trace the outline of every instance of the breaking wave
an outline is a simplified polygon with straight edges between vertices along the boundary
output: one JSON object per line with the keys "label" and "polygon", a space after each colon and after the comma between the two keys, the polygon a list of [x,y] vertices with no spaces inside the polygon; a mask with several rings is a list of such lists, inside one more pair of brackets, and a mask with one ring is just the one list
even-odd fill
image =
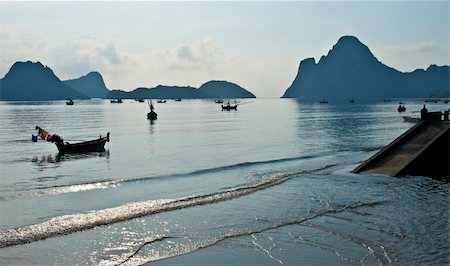
{"label": "breaking wave", "polygon": [[148,215],[163,212],[195,206],[204,205],[228,200],[244,196],[281,183],[294,176],[300,175],[304,173],[302,170],[297,172],[281,173],[275,174],[256,183],[249,185],[214,193],[174,199],[166,199],[152,200],[130,203],[116,207],[90,212],[56,217],[42,223],[2,230],[0,232],[0,247],[24,244],[52,237],[71,233],[92,228],[103,225],[107,225]]}

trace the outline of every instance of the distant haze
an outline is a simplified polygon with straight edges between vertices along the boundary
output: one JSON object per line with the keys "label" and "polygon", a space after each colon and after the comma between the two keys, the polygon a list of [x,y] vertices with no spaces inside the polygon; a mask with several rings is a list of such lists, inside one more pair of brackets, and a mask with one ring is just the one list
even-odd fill
{"label": "distant haze", "polygon": [[78,78],[94,71],[100,72],[107,88],[130,91],[140,87],[152,88],[159,85],[200,87],[207,80],[228,80],[250,90],[258,97],[280,97],[295,79],[300,61],[313,57],[316,63],[325,55],[341,36],[352,35],[368,46],[377,59],[386,65],[403,72],[409,72],[419,68],[426,69],[431,65],[449,65],[449,1],[407,1],[257,2],[2,2],[0,8],[0,79],[4,76],[16,61],[40,61],[51,67],[55,75],[62,80]]}

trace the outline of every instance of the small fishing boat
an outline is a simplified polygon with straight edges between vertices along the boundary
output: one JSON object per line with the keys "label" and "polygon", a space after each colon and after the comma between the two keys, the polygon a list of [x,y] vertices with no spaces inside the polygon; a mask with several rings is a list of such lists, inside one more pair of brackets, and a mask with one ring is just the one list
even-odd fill
{"label": "small fishing boat", "polygon": [[112,103],[122,103],[122,99],[113,99],[109,101]]}
{"label": "small fishing boat", "polygon": [[88,141],[84,141],[76,143],[65,142],[59,135],[55,134],[50,134],[47,130],[43,129],[36,125],[35,129],[38,130],[38,136],[32,135],[32,141],[37,143],[39,135],[43,140],[54,143],[57,147],[60,154],[71,153],[79,153],[96,152],[100,152],[105,151],[104,146],[106,142],[109,142],[110,138],[109,139],[110,133],[108,132],[105,138],[100,135],[98,139]]}
{"label": "small fishing boat", "polygon": [[157,118],[157,114],[158,113],[154,112],[154,108],[151,101],[148,102],[150,108],[150,112],[147,114],[147,118],[150,120],[156,120]]}
{"label": "small fishing boat", "polygon": [[138,99],[136,99],[134,100],[139,102],[142,103],[144,102],[144,99],[140,98]]}
{"label": "small fishing boat", "polygon": [[237,110],[237,105],[231,105],[233,106],[227,105],[222,105],[222,110]]}
{"label": "small fishing boat", "polygon": [[237,110],[237,106],[238,106],[237,102],[235,101],[234,105],[231,105],[229,101],[228,101],[226,105],[221,105],[222,109],[222,111],[225,110],[229,111],[230,110]]}
{"label": "small fishing boat", "polygon": [[[109,138],[110,134],[109,131],[105,137],[100,136],[98,139],[82,142],[76,143],[70,144],[72,143],[65,142],[60,137],[60,141],[56,142],[55,140],[55,145],[56,145],[60,154],[71,153],[79,153],[96,152],[100,152],[105,151],[105,150],[104,146],[106,142],[109,142]],[[56,137],[55,136],[59,137],[57,135],[53,135],[53,139],[58,140],[54,138]]]}
{"label": "small fishing boat", "polygon": [[179,98],[175,99],[175,101],[182,101],[180,100],[182,99]]}
{"label": "small fishing boat", "polygon": [[322,104],[326,104],[329,102],[326,100],[322,100],[320,101],[318,102]]}
{"label": "small fishing boat", "polygon": [[220,102],[220,104],[224,102],[223,101],[222,99],[217,99],[216,98],[215,103],[219,104]]}
{"label": "small fishing boat", "polygon": [[66,100],[66,105],[74,105],[74,103],[72,99],[71,99],[67,101]]}
{"label": "small fishing boat", "polygon": [[355,101],[352,97],[349,101],[349,103],[355,103]]}
{"label": "small fishing boat", "polygon": [[166,100],[160,99],[156,102],[159,103],[166,103]]}
{"label": "small fishing boat", "polygon": [[402,117],[404,121],[404,122],[415,123],[419,122],[420,120],[420,118],[413,117],[409,116],[402,116]]}

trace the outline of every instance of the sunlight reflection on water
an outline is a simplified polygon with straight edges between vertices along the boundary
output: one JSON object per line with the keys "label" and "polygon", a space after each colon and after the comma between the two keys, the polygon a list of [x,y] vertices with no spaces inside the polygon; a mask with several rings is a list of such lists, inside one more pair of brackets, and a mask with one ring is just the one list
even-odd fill
{"label": "sunlight reflection on water", "polygon": [[[143,263],[164,258],[159,264],[201,264],[205,261],[212,264],[305,264],[427,264],[431,263],[448,264],[448,184],[422,177],[400,179],[381,176],[352,175],[349,171],[410,127],[396,111],[396,103],[348,104],[320,104],[284,99],[259,99],[253,103],[240,106],[238,111],[224,112],[211,100],[186,100],[154,105],[159,119],[153,123],[146,119],[147,105],[125,100],[122,105],[114,105],[104,101],[83,101],[68,108],[64,102],[16,103],[0,102],[1,187],[0,208],[0,226],[2,230],[70,217],[101,217],[108,208],[113,210],[108,217],[125,216],[134,206],[140,211],[146,202],[160,202],[163,207],[156,213],[95,228],[31,243],[0,249],[0,265],[15,262],[22,264],[97,264],[120,263],[135,253],[126,263]],[[42,141],[33,144],[30,138],[36,124],[67,139],[82,140],[97,138],[99,134],[111,133],[111,140],[105,153],[60,156],[53,144]],[[176,199],[187,204],[172,208],[164,205],[168,199]],[[409,102],[409,110],[421,109],[422,102]],[[276,182],[269,186],[251,187],[264,182]],[[429,110],[443,108],[434,104]]]}

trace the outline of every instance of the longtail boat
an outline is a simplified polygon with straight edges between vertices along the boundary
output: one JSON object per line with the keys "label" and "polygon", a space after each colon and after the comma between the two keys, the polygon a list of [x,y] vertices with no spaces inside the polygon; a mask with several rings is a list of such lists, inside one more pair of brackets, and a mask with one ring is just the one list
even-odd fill
{"label": "longtail boat", "polygon": [[[77,153],[96,152],[100,152],[105,151],[105,150],[104,146],[106,142],[109,142],[109,138],[110,134],[109,131],[105,137],[100,136],[98,139],[82,142],[76,143],[70,144],[72,143],[64,142],[61,138],[61,141],[55,142],[56,147],[57,146],[59,153]],[[54,134],[53,139],[55,136]]]}
{"label": "longtail boat", "polygon": [[36,125],[36,130],[38,130],[38,137],[34,135],[32,137],[33,142],[37,142],[39,136],[44,140],[54,143],[57,147],[60,154],[69,153],[79,153],[96,152],[100,152],[105,151],[104,146],[106,142],[109,142],[110,138],[110,132],[107,133],[106,137],[99,136],[99,138],[93,140],[74,143],[65,142],[59,135],[55,134],[51,134],[47,131],[43,129]]}
{"label": "longtail boat", "polygon": [[147,114],[147,118],[150,120],[156,120],[157,118],[157,114],[158,113],[154,112],[154,108],[151,100],[149,101],[148,102],[150,108],[150,112]]}
{"label": "longtail boat", "polygon": [[237,110],[237,106],[238,106],[237,104],[233,105],[226,104],[228,105],[222,105],[222,110]]}

